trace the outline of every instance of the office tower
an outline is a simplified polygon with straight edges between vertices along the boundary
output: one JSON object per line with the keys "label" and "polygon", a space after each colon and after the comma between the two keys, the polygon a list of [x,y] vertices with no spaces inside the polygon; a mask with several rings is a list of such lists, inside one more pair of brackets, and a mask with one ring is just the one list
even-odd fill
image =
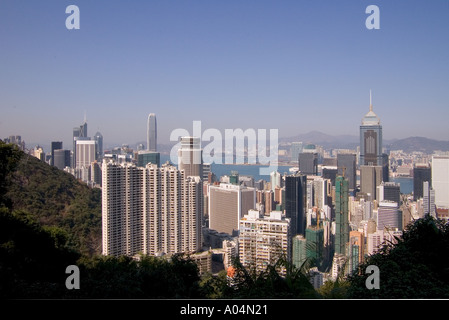
{"label": "office tower", "polygon": [[274,171],[270,173],[270,177],[271,189],[273,192],[275,191],[276,187],[281,187],[282,178],[280,173],[278,171]]}
{"label": "office tower", "polygon": [[295,161],[294,162],[298,161],[299,154],[302,153],[303,149],[303,143],[301,142],[292,142],[291,147],[291,161]]}
{"label": "office tower", "polygon": [[203,171],[203,173],[202,180],[204,181],[208,181],[209,179],[209,173],[212,173],[211,168],[211,164],[209,163],[203,163],[202,167]]}
{"label": "office tower", "polygon": [[304,174],[313,175],[317,175],[318,171],[318,157],[317,153],[309,152],[304,152],[300,153],[298,158],[299,164],[299,171]]}
{"label": "office tower", "polygon": [[94,136],[93,140],[96,141],[97,147],[97,159],[101,159],[103,156],[103,135],[99,132],[97,132]]}
{"label": "office tower", "polygon": [[264,212],[265,214],[269,214],[273,209],[274,205],[274,192],[270,190],[265,190],[264,193]]}
{"label": "office tower", "polygon": [[370,90],[370,103],[369,112],[363,117],[361,126],[360,127],[360,158],[359,165],[382,166],[383,162],[382,153],[382,128],[379,117],[373,112],[372,98]]}
{"label": "office tower", "polygon": [[93,140],[76,140],[76,158],[75,167],[80,169],[81,167],[88,168],[97,158],[96,159],[97,152],[97,146],[95,141]]}
{"label": "office tower", "polygon": [[323,166],[322,169],[322,176],[325,180],[326,179],[330,180],[332,185],[335,185],[335,181],[337,174],[338,171],[337,166]]}
{"label": "office tower", "polygon": [[330,180],[322,178],[317,178],[315,179],[314,179],[312,183],[313,183],[313,206],[318,208],[321,209],[325,207],[328,203],[329,194],[332,187]]}
{"label": "office tower", "polygon": [[380,201],[390,201],[398,203],[399,206],[401,202],[400,194],[401,196],[400,189],[400,185],[399,183],[389,182],[382,182],[377,188],[377,200]]}
{"label": "office tower", "polygon": [[70,167],[70,150],[58,149],[56,149],[52,151],[52,155],[54,166],[62,170],[67,167]]}
{"label": "office tower", "polygon": [[335,236],[335,253],[342,254],[346,254],[346,245],[349,241],[349,220],[348,214],[349,210],[348,205],[349,196],[348,192],[349,192],[348,180],[341,176],[336,177],[335,192],[335,221],[336,225]]}
{"label": "office tower", "polygon": [[386,153],[382,154],[382,180],[385,182],[389,182],[389,158],[388,154],[384,154]]}
{"label": "office tower", "polygon": [[300,173],[295,173],[297,174],[285,176],[285,213],[286,217],[290,219],[292,235],[300,234],[305,235],[306,221],[307,189],[307,176]]}
{"label": "office tower", "polygon": [[398,207],[398,203],[390,201],[379,201],[377,220],[377,230],[384,230],[385,227],[388,230],[393,230],[397,229],[402,230],[402,216],[401,212]]}
{"label": "office tower", "polygon": [[31,155],[37,158],[42,161],[45,161],[45,153],[42,147],[38,145],[32,150]]}
{"label": "office tower", "polygon": [[145,167],[148,163],[156,164],[159,168],[160,166],[160,153],[146,150],[147,151],[138,151],[137,154],[137,166],[141,167]]}
{"label": "office tower", "polygon": [[326,158],[323,158],[322,166],[337,167],[337,158],[328,157],[324,157]]}
{"label": "office tower", "polygon": [[209,228],[217,231],[226,233],[233,236],[237,236],[239,228],[240,221],[243,216],[248,213],[248,210],[255,209],[256,205],[255,206],[256,193],[254,188],[249,188],[244,186],[221,183],[220,185],[213,185],[209,186]]}
{"label": "office tower", "polygon": [[318,226],[310,226],[306,229],[305,236],[307,244],[306,255],[311,261],[313,266],[318,267],[318,269],[321,269],[323,262],[324,240],[324,230]]}
{"label": "office tower", "polygon": [[414,201],[416,201],[421,198],[423,198],[423,182],[428,181],[426,182],[431,182],[431,169],[429,165],[427,164],[416,164],[414,168],[413,169],[413,196]]}
{"label": "office tower", "polygon": [[364,166],[360,166],[360,191],[366,194],[370,194],[373,200],[377,199],[377,186],[381,184],[383,180],[383,170],[382,166],[368,166],[362,165]]}
{"label": "office tower", "polygon": [[156,116],[154,113],[150,113],[148,117],[147,126],[147,150],[156,152],[157,150],[157,127]]}
{"label": "office tower", "polygon": [[431,179],[432,187],[435,192],[435,203],[436,207],[445,208],[449,208],[449,156],[442,156],[434,155],[432,156],[431,173]]}
{"label": "office tower", "polygon": [[429,181],[424,181],[423,184],[423,211],[424,215],[428,215],[429,214],[433,216],[434,217],[436,216],[435,211],[435,190],[433,190]]}
{"label": "office tower", "polygon": [[349,187],[350,190],[355,190],[357,181],[356,178],[357,167],[356,162],[356,154],[344,153],[340,153],[338,154],[337,155],[337,161],[338,175],[341,175],[348,179]]}
{"label": "office tower", "polygon": [[4,142],[8,144],[14,144],[18,146],[21,151],[25,151],[25,141],[23,141],[20,135],[12,135],[7,138],[4,139]]}
{"label": "office tower", "polygon": [[[268,265],[274,266],[277,261],[281,258],[286,258],[289,263],[291,260],[291,242],[290,219],[282,217],[282,212],[278,211],[272,211],[269,217],[261,217],[259,211],[253,210],[249,210],[248,214],[243,217],[240,222],[239,242],[239,254],[240,262],[247,268],[255,267],[256,272],[261,272],[266,271]],[[286,268],[283,264],[278,270],[279,274],[286,275]]]}
{"label": "office tower", "polygon": [[[83,124],[78,127],[74,127],[73,130],[73,146],[72,153],[73,151],[72,158],[72,167],[76,169],[76,141],[79,140],[90,140],[90,139],[87,135],[87,124],[86,115]],[[59,148],[62,149],[62,148],[63,147]]]}
{"label": "office tower", "polygon": [[59,149],[63,149],[63,142],[59,141],[52,141],[51,144],[51,158],[50,163],[51,165],[55,165],[54,162],[54,151]]}
{"label": "office tower", "polygon": [[200,250],[201,246],[202,192],[201,180],[197,177],[191,177],[185,178],[184,173],[173,166],[166,164],[159,168],[154,164],[142,168],[129,163],[119,163],[104,159],[102,169],[102,219],[103,241],[103,254],[117,256],[124,255],[133,256],[139,253],[154,255],[180,253],[192,253]]}
{"label": "office tower", "polygon": [[315,175],[312,179],[308,178],[306,184],[306,211],[307,211],[315,206],[315,196],[314,181]]}
{"label": "office tower", "polygon": [[307,241],[303,235],[297,235],[292,237],[292,264],[297,268],[301,268],[303,265],[307,260]]}
{"label": "office tower", "polygon": [[198,176],[202,178],[203,176],[202,163],[203,165],[202,156],[202,152],[200,138],[194,137],[181,137],[181,146],[178,150],[178,166],[179,170],[184,170],[186,176]]}
{"label": "office tower", "polygon": [[90,177],[90,182],[94,184],[94,186],[100,186],[101,188],[102,182],[102,172],[100,164],[96,161],[95,161],[91,164],[90,169],[91,170]]}

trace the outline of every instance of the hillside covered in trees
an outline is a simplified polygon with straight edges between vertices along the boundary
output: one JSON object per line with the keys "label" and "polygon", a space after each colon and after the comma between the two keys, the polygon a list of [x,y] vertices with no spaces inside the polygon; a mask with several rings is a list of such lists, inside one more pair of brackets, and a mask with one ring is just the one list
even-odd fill
{"label": "hillside covered in trees", "polygon": [[67,245],[83,254],[90,256],[101,253],[101,190],[90,188],[85,184],[77,180],[74,176],[22,152],[11,146],[1,143],[0,148],[0,160],[3,164],[1,170],[3,191],[1,200],[4,206],[14,211],[21,211],[23,215],[27,215],[29,220],[33,221],[56,236],[67,238]]}

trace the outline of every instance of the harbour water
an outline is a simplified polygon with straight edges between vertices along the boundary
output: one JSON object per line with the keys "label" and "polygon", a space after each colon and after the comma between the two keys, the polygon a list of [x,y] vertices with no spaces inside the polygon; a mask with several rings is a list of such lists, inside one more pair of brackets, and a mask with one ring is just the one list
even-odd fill
{"label": "harbour water", "polygon": [[[260,165],[247,165],[225,164],[219,164],[211,163],[211,171],[219,178],[224,175],[230,175],[233,170],[239,173],[239,175],[252,176],[256,182],[261,179],[268,181],[270,180],[270,175],[260,175],[260,168],[268,168],[268,166]],[[400,189],[402,194],[408,194],[412,193],[413,189],[413,178],[409,177],[396,177],[394,178],[390,178],[390,182],[400,183]],[[278,166],[277,171],[283,175],[285,173],[289,174],[289,169],[294,166]],[[161,161],[162,163],[170,159],[168,156],[161,156]]]}

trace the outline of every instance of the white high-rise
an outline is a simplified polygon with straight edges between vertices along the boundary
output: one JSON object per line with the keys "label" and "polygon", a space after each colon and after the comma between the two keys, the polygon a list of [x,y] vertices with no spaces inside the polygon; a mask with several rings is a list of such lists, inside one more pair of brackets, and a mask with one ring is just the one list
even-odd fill
{"label": "white high-rise", "polygon": [[436,207],[445,208],[449,208],[449,156],[441,156],[433,155],[432,158],[431,171],[431,175],[432,187],[435,192],[435,203]]}
{"label": "white high-rise", "polygon": [[76,140],[76,158],[75,167],[78,168],[89,168],[92,162],[93,162],[97,159],[96,154],[97,156],[97,142],[94,140]]}
{"label": "white high-rise", "polygon": [[[242,218],[240,222],[239,247],[239,255],[241,263],[246,267],[255,267],[257,272],[264,272],[268,265],[274,265],[281,257],[285,257],[287,261],[291,261],[292,239],[289,218],[282,217],[282,212],[278,211],[272,211],[269,217],[265,217],[261,216],[259,211],[255,210],[249,210],[247,215]],[[279,271],[281,275],[286,275],[286,269],[283,265]]]}
{"label": "white high-rise", "polygon": [[423,213],[432,215],[434,217],[436,216],[435,211],[435,190],[434,190],[430,187],[430,183],[428,181],[424,181],[423,184]]}
{"label": "white high-rise", "polygon": [[129,163],[119,164],[109,160],[104,160],[103,165],[102,212],[103,254],[117,256],[124,255],[133,256],[139,253],[154,255],[186,252],[189,253],[199,251],[201,247],[201,222],[203,210],[202,185],[199,177],[191,177],[185,178],[184,173],[173,166],[166,164],[159,168],[154,164],[150,164],[145,167],[138,167]]}
{"label": "white high-rise", "polygon": [[154,113],[150,113],[148,117],[147,126],[147,150],[156,152],[157,150],[157,125],[156,116]]}
{"label": "white high-rise", "polygon": [[200,138],[196,137],[181,137],[181,146],[178,150],[178,166],[179,170],[184,170],[186,177],[191,176],[198,176],[203,178],[203,165],[201,143]]}

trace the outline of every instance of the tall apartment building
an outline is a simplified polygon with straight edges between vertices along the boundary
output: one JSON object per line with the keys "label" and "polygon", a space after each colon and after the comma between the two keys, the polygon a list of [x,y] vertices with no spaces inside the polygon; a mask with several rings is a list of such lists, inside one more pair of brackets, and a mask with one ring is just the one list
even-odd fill
{"label": "tall apartment building", "polygon": [[[282,212],[278,211],[272,211],[269,217],[262,217],[258,211],[254,210],[250,210],[240,221],[239,248],[239,254],[240,262],[246,267],[255,267],[257,272],[265,271],[268,265],[273,265],[282,257],[291,262],[291,244],[290,219],[282,217]],[[286,275],[286,267],[281,267],[278,273]]]}
{"label": "tall apartment building", "polygon": [[202,192],[202,185],[199,177],[185,177],[183,172],[171,165],[167,164],[159,168],[155,163],[142,168],[130,163],[123,163],[119,164],[110,160],[104,160],[102,168],[102,220],[103,242],[103,254],[116,256],[125,255],[132,256],[138,253],[153,255],[168,254],[184,252],[197,252],[201,247],[201,222],[203,209]]}

